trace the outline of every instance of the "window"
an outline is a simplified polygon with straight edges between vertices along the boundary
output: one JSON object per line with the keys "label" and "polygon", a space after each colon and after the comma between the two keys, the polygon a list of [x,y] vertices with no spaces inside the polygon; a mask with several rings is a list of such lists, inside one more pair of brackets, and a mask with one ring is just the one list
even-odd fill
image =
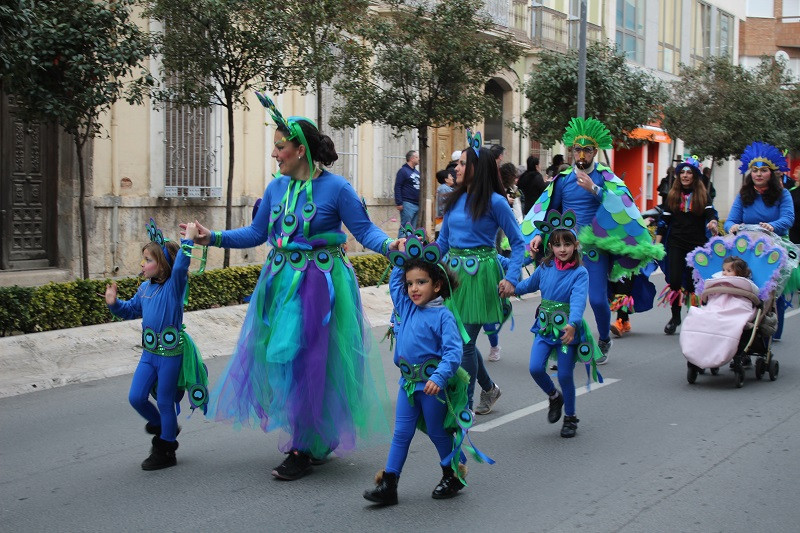
{"label": "window", "polygon": [[693,28],[692,39],[692,59],[695,65],[700,64],[703,60],[711,55],[711,6],[702,2],[696,2],[692,24]]}
{"label": "window", "polygon": [[618,0],[616,11],[616,47],[619,52],[624,53],[629,60],[642,64],[644,63],[644,30],[645,0]]}
{"label": "window", "polygon": [[[747,0],[746,5],[746,17],[773,18],[774,14],[773,0]],[[784,0],[785,4],[786,0]]]}
{"label": "window", "polygon": [[800,22],[800,0],[783,0],[783,5],[782,12],[783,22]]}
{"label": "window", "polygon": [[347,179],[354,188],[358,191],[358,128],[333,129],[329,124],[336,94],[332,86],[325,84],[323,88],[322,109],[320,128],[322,132],[330,137],[334,144],[338,158],[336,162],[328,168],[330,172],[341,175]]}
{"label": "window", "polygon": [[734,17],[726,13],[719,11],[717,19],[717,49],[719,57],[725,57],[731,60],[733,59],[733,44],[734,22]]}
{"label": "window", "polygon": [[681,25],[682,0],[661,0],[661,7],[659,31],[659,50],[658,68],[665,72],[677,74],[679,69],[680,57]]}
{"label": "window", "polygon": [[376,176],[378,176],[373,185],[373,194],[376,199],[394,199],[394,185],[397,172],[406,162],[405,155],[410,150],[418,150],[418,138],[416,132],[411,130],[399,131],[391,127],[375,125],[375,142],[374,151],[376,155],[373,168]]}

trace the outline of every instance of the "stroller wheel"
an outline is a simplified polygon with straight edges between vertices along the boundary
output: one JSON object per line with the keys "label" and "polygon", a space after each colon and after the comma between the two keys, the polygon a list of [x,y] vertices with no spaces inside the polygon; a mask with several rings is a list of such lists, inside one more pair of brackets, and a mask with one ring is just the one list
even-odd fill
{"label": "stroller wheel", "polygon": [[690,365],[687,370],[687,380],[689,384],[694,384],[697,378],[698,374],[697,368],[692,365]]}
{"label": "stroller wheel", "polygon": [[736,388],[740,388],[744,385],[745,375],[744,370],[739,370],[736,374],[736,382],[735,384]]}
{"label": "stroller wheel", "polygon": [[758,357],[755,362],[754,366],[754,370],[755,378],[758,380],[762,379],[763,375],[766,370],[766,364],[764,358]]}
{"label": "stroller wheel", "polygon": [[777,378],[779,371],[779,365],[778,360],[772,359],[769,364],[768,371],[770,380],[774,382]]}
{"label": "stroller wheel", "polygon": [[719,371],[719,368],[717,367],[713,367],[710,369],[710,373],[715,376],[718,375]]}

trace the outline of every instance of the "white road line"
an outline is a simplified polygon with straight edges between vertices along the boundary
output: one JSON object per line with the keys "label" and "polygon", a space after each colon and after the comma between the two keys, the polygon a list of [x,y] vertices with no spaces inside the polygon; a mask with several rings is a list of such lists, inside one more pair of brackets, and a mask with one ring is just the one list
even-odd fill
{"label": "white road line", "polygon": [[[472,432],[485,432],[500,426],[514,421],[518,419],[549,407],[549,402],[546,400],[518,410],[485,423],[481,423],[474,426],[469,430]],[[598,389],[619,381],[618,379],[606,378],[603,383],[593,383],[591,387],[592,392]],[[576,389],[576,397],[590,392],[585,385]]]}
{"label": "white road line", "polygon": [[784,318],[795,316],[795,315],[800,314],[800,308],[798,308],[791,311],[785,313]]}

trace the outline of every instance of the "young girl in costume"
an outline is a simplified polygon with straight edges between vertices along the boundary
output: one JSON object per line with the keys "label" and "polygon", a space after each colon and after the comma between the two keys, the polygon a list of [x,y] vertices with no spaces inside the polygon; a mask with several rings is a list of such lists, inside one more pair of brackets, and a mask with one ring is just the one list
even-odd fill
{"label": "young girl in costume", "polygon": [[397,505],[397,484],[417,427],[426,432],[438,451],[443,477],[431,494],[434,499],[452,498],[463,488],[464,465],[459,463],[462,457],[461,446],[472,418],[466,406],[466,390],[469,377],[460,366],[462,354],[462,338],[454,314],[443,305],[457,285],[455,275],[438,262],[442,254],[436,243],[426,245],[416,237],[410,237],[405,244],[407,252],[391,252],[390,259],[395,265],[390,280],[390,291],[397,315],[397,342],[394,353],[394,361],[401,371],[396,408],[394,435],[385,469],[376,476],[376,488],[363,492],[364,499],[383,505]]}
{"label": "young girl in costume", "polygon": [[666,207],[657,229],[656,242],[659,243],[667,237],[667,278],[668,284],[662,292],[660,305],[671,305],[671,317],[664,329],[665,334],[672,335],[681,323],[681,310],[685,301],[687,307],[697,304],[691,270],[686,261],[686,256],[693,250],[704,245],[708,240],[706,230],[716,235],[718,226],[718,217],[703,181],[698,159],[694,155],[675,167],[676,178],[667,196]]}
{"label": "young girl in costume", "polygon": [[[145,280],[130,300],[118,300],[116,282],[106,286],[105,301],[113,314],[124,319],[142,318],[142,355],[134,374],[129,394],[129,402],[146,421],[145,431],[153,435],[151,455],[141,464],[143,470],[155,470],[174,466],[176,461],[179,403],[184,390],[188,390],[192,409],[199,407],[206,411],[208,379],[206,369],[193,341],[184,331],[183,318],[184,300],[187,288],[192,240],[198,233],[193,224],[189,225],[180,247],[176,242],[166,240],[151,218],[148,230],[151,241],[142,248],[141,275]],[[157,406],[147,400],[151,390],[155,391]]]}
{"label": "young girl in costume", "polygon": [[[474,409],[477,415],[489,414],[502,392],[486,371],[483,359],[475,344],[483,324],[503,323],[510,315],[509,299],[520,276],[525,250],[521,233],[499,179],[496,161],[487,148],[482,148],[480,132],[474,136],[468,131],[469,147],[462,152],[456,168],[456,188],[446,201],[443,224],[437,240],[444,254],[449,254],[449,267],[458,275],[459,283],[448,306],[461,318],[470,340],[464,343],[462,365],[470,375],[468,394],[470,409],[473,403],[473,392],[476,380],[482,389],[479,405]],[[511,248],[510,267],[505,271],[496,260],[495,237],[499,227],[507,235]]]}
{"label": "young girl in costume", "polygon": [[[602,356],[583,317],[586,304],[589,280],[588,271],[581,264],[581,255],[574,229],[576,222],[574,213],[568,210],[563,216],[557,211],[551,210],[544,221],[537,221],[537,226],[545,237],[546,255],[539,268],[534,271],[533,275],[519,283],[516,288],[516,294],[520,295],[541,290],[542,301],[537,312],[536,321],[531,330],[535,335],[531,351],[529,370],[534,380],[549,397],[548,422],[555,423],[560,419],[563,405],[565,413],[561,436],[569,439],[576,435],[578,419],[575,414],[575,389],[573,371],[578,358],[593,367],[593,373],[598,381],[603,380],[596,371],[596,359]],[[558,379],[563,391],[557,389],[546,370],[547,359],[555,354],[557,358]]]}
{"label": "young girl in costume", "polygon": [[331,138],[321,133],[313,121],[303,117],[284,117],[267,95],[256,93],[276,123],[272,156],[277,162],[281,174],[269,182],[259,209],[249,227],[213,232],[202,226],[197,241],[225,248],[250,248],[266,242],[272,247],[253,294],[235,352],[212,394],[211,413],[215,420],[226,421],[236,426],[260,427],[263,431],[282,430],[278,448],[288,456],[271,474],[281,480],[297,480],[310,472],[314,463],[319,464],[333,451],[340,455],[354,450],[359,439],[389,436],[384,408],[388,403],[378,352],[368,349],[369,333],[363,316],[357,278],[343,248],[346,238],[342,223],[366,247],[384,254],[399,245],[370,221],[365,206],[345,178],[322,169],[339,159]]}

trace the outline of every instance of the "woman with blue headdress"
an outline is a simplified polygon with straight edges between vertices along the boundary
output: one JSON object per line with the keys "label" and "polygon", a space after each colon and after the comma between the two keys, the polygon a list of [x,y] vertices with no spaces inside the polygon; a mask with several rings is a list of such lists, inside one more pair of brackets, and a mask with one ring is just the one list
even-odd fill
{"label": "woman with blue headdress", "polygon": [[256,216],[248,227],[224,231],[211,231],[201,226],[199,241],[226,248],[250,248],[266,242],[272,247],[253,294],[236,349],[222,377],[212,391],[210,409],[214,419],[284,433],[278,447],[289,455],[272,473],[278,479],[295,480],[310,472],[312,464],[321,463],[332,451],[341,454],[354,450],[357,441],[377,435],[389,436],[384,406],[389,405],[379,355],[368,348],[369,328],[363,316],[357,281],[351,264],[342,247],[346,240],[342,224],[366,247],[386,255],[399,245],[370,221],[364,205],[346,179],[321,168],[338,160],[333,143],[308,117],[283,117],[267,95],[256,93],[277,124],[272,154],[281,172],[268,185]]}
{"label": "woman with blue headdress", "polygon": [[[736,233],[743,229],[745,225],[756,225],[781,237],[786,237],[794,221],[794,210],[791,195],[781,184],[782,173],[789,171],[786,159],[779,149],[769,144],[761,142],[753,142],[744,151],[740,159],[742,163],[739,169],[744,176],[739,193],[734,201],[724,227],[726,231]],[[777,301],[778,329],[775,334],[775,339],[780,339],[786,303],[782,295]],[[787,293],[791,293],[798,289],[798,273],[795,268],[790,274],[784,288]],[[797,266],[797,256],[795,249],[789,249],[789,258],[793,265]]]}
{"label": "woman with blue headdress", "polygon": [[657,244],[668,235],[667,254],[667,285],[661,295],[661,305],[670,305],[672,315],[664,329],[665,334],[672,335],[681,323],[681,310],[684,302],[689,306],[693,303],[694,291],[691,269],[686,262],[686,256],[694,249],[705,244],[708,240],[706,230],[716,235],[718,228],[718,216],[712,205],[712,200],[704,184],[699,162],[696,156],[692,156],[676,166],[675,173],[676,177],[668,193],[665,204],[666,209],[662,215],[657,231],[656,240]]}
{"label": "woman with blue headdress", "polygon": [[[443,222],[437,241],[444,255],[449,253],[449,266],[458,276],[459,284],[448,304],[463,323],[469,340],[464,342],[462,366],[470,375],[468,394],[469,407],[472,408],[474,387],[476,379],[482,390],[479,404],[475,409],[475,414],[488,414],[502,392],[492,380],[485,367],[483,359],[475,344],[483,324],[503,324],[510,315],[510,304],[508,300],[519,280],[525,251],[521,232],[501,184],[495,159],[488,149],[481,147],[480,132],[474,136],[468,131],[468,147],[462,152],[456,168],[456,188],[450,195],[445,205]],[[499,264],[494,242],[499,227],[508,237],[511,247],[510,267],[506,270]]]}

